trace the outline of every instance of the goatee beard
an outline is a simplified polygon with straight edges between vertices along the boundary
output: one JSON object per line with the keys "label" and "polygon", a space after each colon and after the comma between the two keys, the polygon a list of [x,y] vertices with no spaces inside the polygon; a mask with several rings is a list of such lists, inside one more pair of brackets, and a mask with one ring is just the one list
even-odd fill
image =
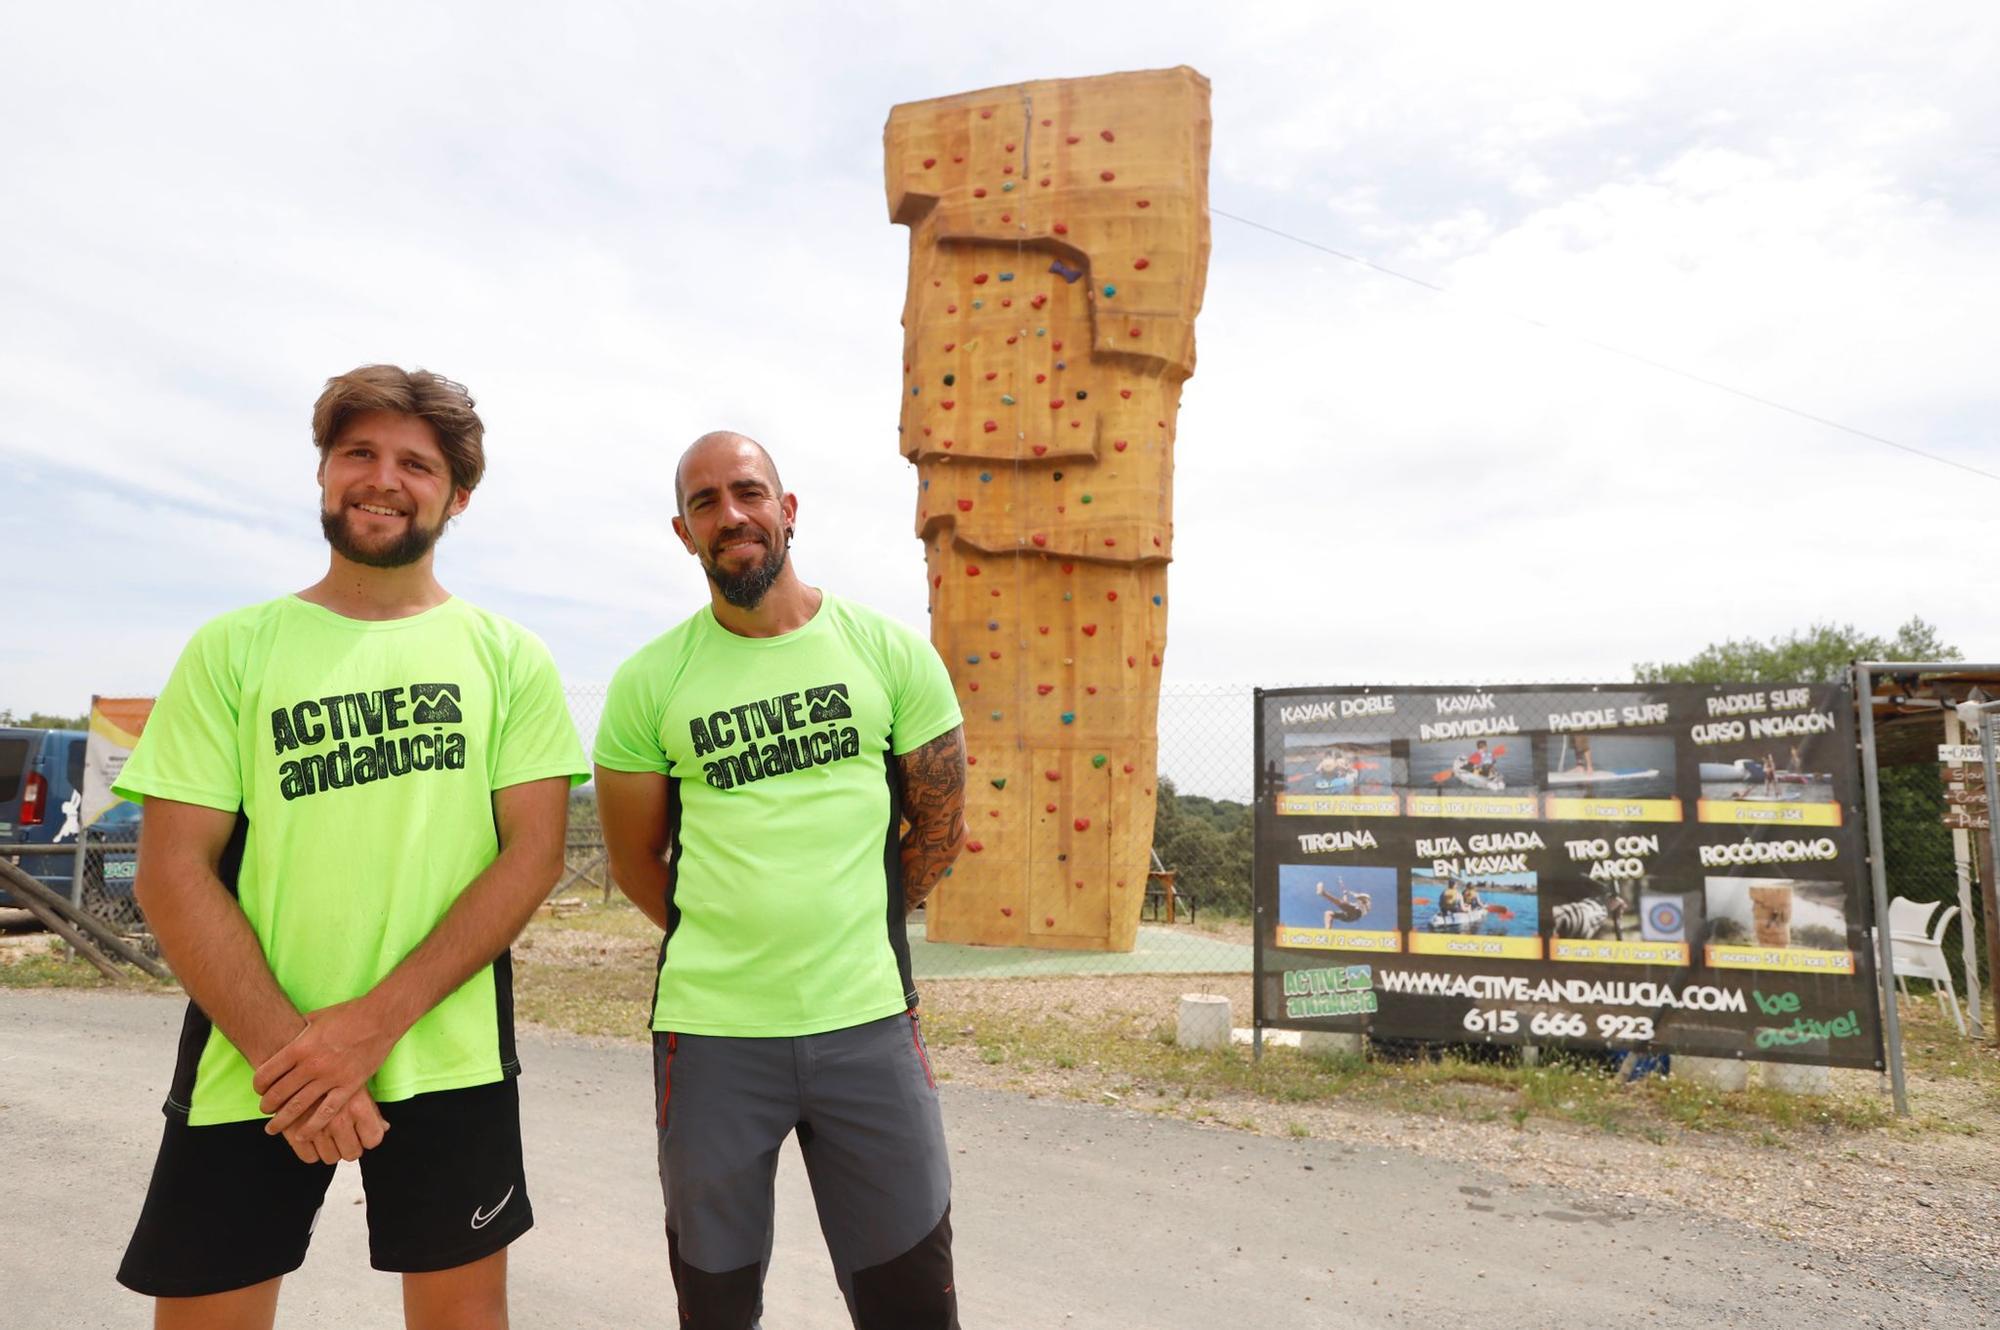
{"label": "goatee beard", "polygon": [[719,568],[712,559],[703,561],[705,571],[728,603],[740,609],[752,610],[756,608],[783,571],[786,560],[786,547],[780,545],[769,549],[764,560],[739,572],[729,572]]}
{"label": "goatee beard", "polygon": [[335,551],[350,562],[374,568],[398,568],[415,562],[430,552],[443,533],[446,523],[442,520],[437,527],[428,529],[413,515],[408,519],[404,533],[388,546],[372,548],[363,546],[352,538],[344,508],[336,512],[321,511],[322,533]]}

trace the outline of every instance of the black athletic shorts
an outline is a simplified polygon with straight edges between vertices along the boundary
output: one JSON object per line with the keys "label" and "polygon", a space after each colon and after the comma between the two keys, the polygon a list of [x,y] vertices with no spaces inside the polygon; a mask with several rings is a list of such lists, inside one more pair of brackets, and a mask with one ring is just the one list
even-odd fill
{"label": "black athletic shorts", "polygon": [[[301,1265],[335,1166],[302,1163],[282,1136],[266,1135],[263,1120],[194,1127],[170,1115],[143,1209],[117,1277],[129,1289],[158,1298],[199,1296],[247,1287],[290,1272]],[[510,1079],[482,1086],[430,1093],[378,1106],[390,1127],[380,1147],[364,1152],[359,1162],[366,1195],[372,1266],[379,1270],[410,1273],[450,1269],[489,1256],[527,1231],[533,1222],[523,1171],[517,1084]]]}

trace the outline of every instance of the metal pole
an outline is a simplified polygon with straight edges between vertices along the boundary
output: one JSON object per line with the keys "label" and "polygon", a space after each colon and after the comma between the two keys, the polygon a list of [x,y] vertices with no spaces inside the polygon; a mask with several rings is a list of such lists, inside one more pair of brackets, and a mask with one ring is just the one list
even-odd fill
{"label": "metal pole", "polygon": [[76,851],[71,879],[69,899],[71,905],[81,909],[88,854],[87,848],[88,828],[80,825],[76,845]]}
{"label": "metal pole", "polygon": [[[1967,829],[1953,828],[1950,833],[1953,846],[1956,890],[1961,921],[1961,951],[1967,990],[1968,1026],[1971,1037],[1978,1041],[1984,1038],[1981,990],[1978,972],[1976,931],[1971,922],[1973,918],[1974,866],[1977,857],[1975,843]],[[1963,743],[1963,723],[1954,709],[1946,709],[1944,713],[1945,743],[1955,745]]]}
{"label": "metal pole", "polygon": [[1262,943],[1264,924],[1260,901],[1264,877],[1264,848],[1263,825],[1274,809],[1267,810],[1265,801],[1274,793],[1266,788],[1263,765],[1265,760],[1264,689],[1253,688],[1253,820],[1253,980],[1252,995],[1253,1063],[1260,1062],[1264,1049],[1264,1026],[1262,1009],[1263,967]]}
{"label": "metal pole", "polygon": [[1871,876],[1874,902],[1874,933],[1879,985],[1882,991],[1884,1035],[1895,1113],[1909,1115],[1899,1015],[1894,984],[1892,946],[1888,926],[1888,906],[1870,663],[1856,665],[1856,693],[1861,731],[1863,776]]}

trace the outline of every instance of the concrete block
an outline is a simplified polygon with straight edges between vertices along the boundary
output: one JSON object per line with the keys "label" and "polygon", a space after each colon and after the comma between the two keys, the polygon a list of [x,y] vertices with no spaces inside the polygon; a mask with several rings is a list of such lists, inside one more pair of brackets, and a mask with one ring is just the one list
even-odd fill
{"label": "concrete block", "polygon": [[1347,1056],[1356,1057],[1364,1055],[1365,1037],[1362,1033],[1306,1031],[1299,1034],[1299,1050],[1308,1056],[1327,1058]]}
{"label": "concrete block", "polygon": [[1831,1092],[1830,1069],[1827,1065],[1764,1063],[1762,1067],[1762,1082],[1766,1088],[1782,1093],[1794,1095],[1821,1096]]}
{"label": "concrete block", "polygon": [[1228,1048],[1231,1041],[1231,1004],[1228,997],[1208,994],[1183,994],[1180,1000],[1176,1041],[1182,1048],[1201,1049]]}
{"label": "concrete block", "polygon": [[1672,1071],[1675,1076],[1697,1085],[1720,1091],[1742,1091],[1748,1087],[1748,1065],[1744,1060],[1693,1056],[1676,1053],[1673,1057]]}

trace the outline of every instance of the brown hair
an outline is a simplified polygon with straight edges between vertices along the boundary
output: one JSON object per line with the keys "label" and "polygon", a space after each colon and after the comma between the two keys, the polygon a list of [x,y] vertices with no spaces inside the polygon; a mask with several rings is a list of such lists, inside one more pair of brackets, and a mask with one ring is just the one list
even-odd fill
{"label": "brown hair", "polygon": [[323,457],[353,418],[369,411],[388,411],[422,419],[431,425],[449,468],[454,488],[475,489],[484,471],[483,426],[468,390],[461,384],[420,368],[407,372],[395,365],[366,365],[329,380],[313,411],[313,441]]}

